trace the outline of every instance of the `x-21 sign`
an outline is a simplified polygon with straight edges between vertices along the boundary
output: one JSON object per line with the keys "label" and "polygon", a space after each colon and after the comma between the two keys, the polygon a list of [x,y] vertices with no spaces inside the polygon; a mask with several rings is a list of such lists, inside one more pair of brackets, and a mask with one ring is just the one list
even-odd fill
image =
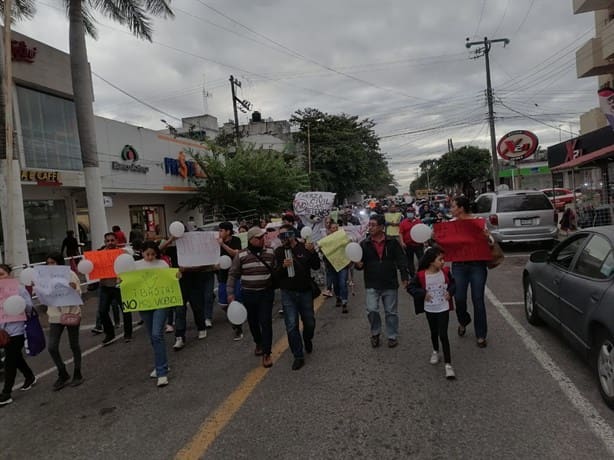
{"label": "x-21 sign", "polygon": [[522,160],[534,154],[538,146],[538,137],[533,133],[526,130],[517,130],[505,134],[499,141],[497,145],[497,153],[504,159],[514,161]]}

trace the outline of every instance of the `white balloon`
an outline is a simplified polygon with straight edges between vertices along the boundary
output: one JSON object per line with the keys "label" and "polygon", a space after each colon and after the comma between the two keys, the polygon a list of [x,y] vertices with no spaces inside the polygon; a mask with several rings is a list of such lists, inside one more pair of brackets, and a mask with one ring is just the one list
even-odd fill
{"label": "white balloon", "polygon": [[432,231],[430,227],[425,224],[421,223],[413,226],[410,231],[410,235],[413,241],[417,243],[423,243],[429,240],[432,235]]}
{"label": "white balloon", "polygon": [[30,267],[23,269],[19,276],[19,279],[21,283],[25,286],[30,286],[33,284],[34,276],[34,269]]}
{"label": "white balloon", "polygon": [[230,268],[232,264],[232,260],[229,256],[225,255],[224,255],[220,257],[218,264],[221,269],[225,270]]}
{"label": "white balloon", "polygon": [[83,259],[78,263],[77,268],[77,270],[81,273],[87,275],[91,273],[94,269],[94,263],[87,259]]}
{"label": "white balloon", "polygon": [[114,264],[114,270],[116,274],[119,274],[135,270],[136,266],[133,257],[127,254],[121,254],[115,259]]}
{"label": "white balloon", "polygon": [[229,305],[227,312],[228,319],[232,324],[237,325],[241,325],[246,321],[247,317],[247,311],[243,304],[237,301],[232,301]]}
{"label": "white balloon", "polygon": [[170,224],[169,229],[170,234],[175,237],[178,238],[182,237],[185,232],[185,227],[182,223],[178,221],[175,221]]}
{"label": "white balloon", "polygon": [[355,262],[359,262],[362,260],[363,252],[362,248],[359,243],[351,242],[346,246],[345,251],[346,256],[350,261]]}
{"label": "white balloon", "polygon": [[312,236],[313,232],[312,228],[308,226],[304,226],[301,230],[300,234],[302,238],[306,240],[310,238]]}
{"label": "white balloon", "polygon": [[18,315],[24,312],[26,306],[26,302],[21,296],[17,295],[13,295],[5,299],[3,307],[5,314],[10,315]]}

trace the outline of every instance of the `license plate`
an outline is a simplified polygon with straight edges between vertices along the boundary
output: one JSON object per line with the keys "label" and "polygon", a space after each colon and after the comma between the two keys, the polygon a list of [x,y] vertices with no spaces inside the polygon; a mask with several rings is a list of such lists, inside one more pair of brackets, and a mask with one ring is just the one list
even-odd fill
{"label": "license plate", "polygon": [[520,225],[523,226],[533,225],[534,219],[520,219]]}

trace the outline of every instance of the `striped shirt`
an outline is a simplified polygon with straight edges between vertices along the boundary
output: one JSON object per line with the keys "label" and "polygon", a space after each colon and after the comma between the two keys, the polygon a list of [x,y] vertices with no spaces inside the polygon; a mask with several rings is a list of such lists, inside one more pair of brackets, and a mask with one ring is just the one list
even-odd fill
{"label": "striped shirt", "polygon": [[240,278],[242,290],[263,290],[272,287],[271,272],[269,269],[260,259],[261,259],[265,261],[271,269],[274,269],[275,259],[273,250],[269,248],[264,248],[258,257],[248,249],[242,250],[234,257],[232,266],[229,271],[229,275],[227,283],[227,289],[228,295],[234,295],[234,291],[235,281]]}

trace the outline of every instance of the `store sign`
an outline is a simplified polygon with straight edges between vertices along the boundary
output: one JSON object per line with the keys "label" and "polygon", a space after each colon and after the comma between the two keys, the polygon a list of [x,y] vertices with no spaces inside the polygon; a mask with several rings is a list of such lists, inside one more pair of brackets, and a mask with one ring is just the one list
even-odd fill
{"label": "store sign", "polygon": [[34,182],[38,185],[47,186],[58,186],[62,185],[60,178],[60,173],[57,171],[26,170],[21,170],[21,182]]}
{"label": "store sign", "polygon": [[196,161],[191,160],[187,160],[184,152],[180,150],[177,159],[169,158],[168,157],[164,158],[164,165],[165,173],[175,176],[179,176],[183,178],[202,178],[206,177],[202,170]]}
{"label": "store sign", "polygon": [[130,145],[125,145],[123,149],[122,148],[121,156],[122,160],[126,161],[130,161],[134,162],[138,161],[139,157],[138,153],[137,152],[135,148]]}
{"label": "store sign", "polygon": [[25,41],[12,40],[11,45],[12,61],[19,62],[33,63],[37,52],[37,48],[28,46]]}
{"label": "store sign", "polygon": [[113,207],[113,201],[112,197],[103,195],[103,203],[105,208],[109,208]]}
{"label": "store sign", "polygon": [[149,169],[148,167],[137,165],[136,162],[139,158],[137,151],[130,145],[125,145],[120,155],[123,161],[129,161],[133,163],[129,164],[125,164],[114,161],[112,161],[111,166],[112,170],[117,170],[126,171],[145,174],[148,173]]}
{"label": "store sign", "polygon": [[497,152],[504,159],[512,161],[520,161],[534,154],[538,146],[538,137],[533,133],[526,130],[518,130],[507,133],[500,139],[497,145]]}

